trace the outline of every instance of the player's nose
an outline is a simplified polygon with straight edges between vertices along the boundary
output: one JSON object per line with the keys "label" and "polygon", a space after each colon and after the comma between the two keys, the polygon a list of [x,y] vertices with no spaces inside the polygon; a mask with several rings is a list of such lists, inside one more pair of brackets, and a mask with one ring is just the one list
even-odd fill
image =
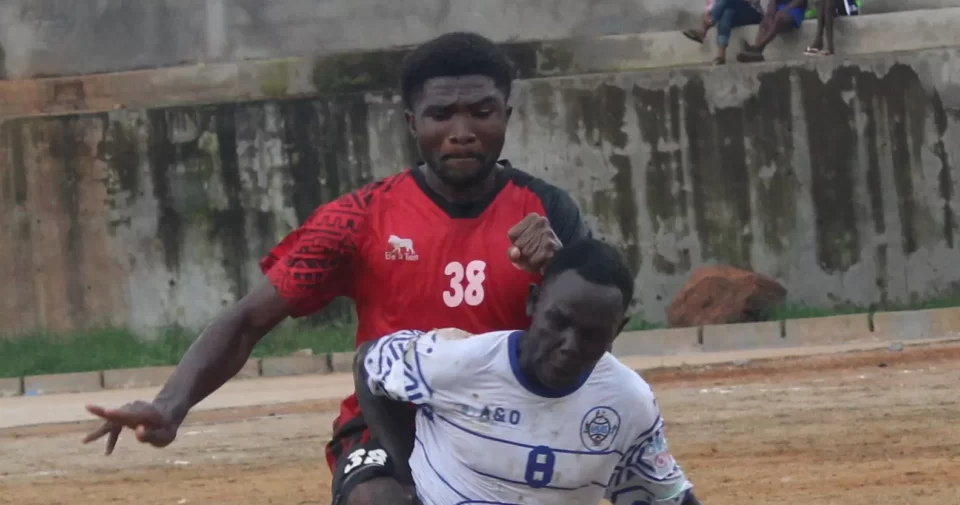
{"label": "player's nose", "polygon": [[565,362],[570,363],[575,362],[579,357],[580,353],[577,339],[572,332],[566,332],[562,337],[561,345],[558,348],[558,354]]}
{"label": "player's nose", "polygon": [[465,145],[474,143],[477,139],[476,135],[470,125],[470,121],[460,115],[454,115],[451,121],[450,129],[448,139],[451,143],[459,145]]}

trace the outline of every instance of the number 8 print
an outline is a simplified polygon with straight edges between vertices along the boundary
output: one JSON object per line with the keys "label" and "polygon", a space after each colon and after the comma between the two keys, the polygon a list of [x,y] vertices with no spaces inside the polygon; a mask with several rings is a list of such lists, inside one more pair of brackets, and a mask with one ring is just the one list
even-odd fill
{"label": "number 8 print", "polygon": [[555,453],[549,447],[543,446],[538,446],[533,448],[529,454],[524,478],[527,484],[532,488],[542,488],[548,486],[553,476],[556,459]]}
{"label": "number 8 print", "polygon": [[[470,306],[476,306],[482,303],[485,295],[483,285],[486,278],[485,273],[486,263],[481,260],[472,260],[465,266],[459,262],[452,262],[447,264],[444,270],[444,274],[450,277],[450,290],[443,292],[443,300],[446,305],[451,308],[460,306],[464,302]],[[466,278],[466,287],[463,283]]]}

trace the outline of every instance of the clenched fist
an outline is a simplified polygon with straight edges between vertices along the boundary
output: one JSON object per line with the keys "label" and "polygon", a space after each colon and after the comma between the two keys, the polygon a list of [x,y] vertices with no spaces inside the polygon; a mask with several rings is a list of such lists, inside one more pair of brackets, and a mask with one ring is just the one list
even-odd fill
{"label": "clenched fist", "polygon": [[556,251],[562,247],[562,243],[552,229],[547,218],[536,213],[530,213],[508,231],[508,236],[512,244],[508,251],[508,255],[511,261],[520,268],[532,273],[541,273]]}

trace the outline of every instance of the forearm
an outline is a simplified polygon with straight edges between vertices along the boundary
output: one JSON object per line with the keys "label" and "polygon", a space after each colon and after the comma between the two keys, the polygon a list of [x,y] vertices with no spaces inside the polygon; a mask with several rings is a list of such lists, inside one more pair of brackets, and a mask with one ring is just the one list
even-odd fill
{"label": "forearm", "polygon": [[219,388],[240,371],[249,358],[255,345],[288,314],[284,301],[278,297],[272,286],[265,284],[255,290],[242,300],[219,315],[199,336],[188,349],[170,378],[154,400],[154,404],[169,413],[176,422],[182,422],[190,409]]}
{"label": "forearm", "polygon": [[256,342],[252,335],[244,335],[245,331],[242,319],[228,313],[221,316],[206,328],[188,349],[170,378],[153,402],[165,410],[179,423],[183,420],[191,408],[215,391],[239,372],[249,357]]}
{"label": "forearm", "polygon": [[408,463],[414,447],[414,423],[416,411],[411,404],[396,401],[373,393],[367,384],[367,375],[364,368],[364,358],[373,343],[367,342],[357,350],[354,366],[354,385],[359,406],[373,438],[377,439],[393,460],[394,474],[399,481],[410,484],[413,482]]}

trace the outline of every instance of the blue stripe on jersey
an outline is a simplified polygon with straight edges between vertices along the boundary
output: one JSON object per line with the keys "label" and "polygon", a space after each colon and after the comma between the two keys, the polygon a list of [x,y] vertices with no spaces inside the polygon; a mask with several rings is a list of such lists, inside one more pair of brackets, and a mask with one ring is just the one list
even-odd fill
{"label": "blue stripe on jersey", "polygon": [[423,373],[419,355],[416,351],[414,354],[415,358],[415,362],[420,381],[426,389],[429,396],[432,397],[433,395],[433,390],[428,383]]}
{"label": "blue stripe on jersey", "polygon": [[[503,439],[480,433],[474,431],[459,425],[439,414],[436,414],[437,417],[450,425],[476,437],[524,448],[533,449],[541,446],[521,443]],[[598,451],[582,451],[556,448],[547,446],[551,450],[556,453],[591,455],[599,456],[613,454],[624,455],[621,451],[616,450]]]}
{"label": "blue stripe on jersey", "polygon": [[508,353],[513,374],[519,383],[529,392],[542,397],[549,398],[559,398],[570,395],[578,390],[589,378],[593,370],[593,367],[583,372],[575,384],[567,388],[560,390],[549,388],[527,377],[520,367],[518,360],[518,354],[517,349],[519,337],[523,332],[517,331],[510,334],[508,338]]}
{"label": "blue stripe on jersey", "polygon": [[394,360],[398,360],[402,358],[402,356],[398,354],[393,344],[395,343],[399,344],[409,340],[416,336],[416,333],[406,332],[399,332],[387,337],[384,341],[379,343],[380,351],[378,354],[378,371],[377,375],[382,375],[384,366],[383,367],[384,353],[383,348],[385,347],[394,355]]}
{"label": "blue stripe on jersey", "polygon": [[417,435],[415,437],[416,442],[420,444],[421,448],[421,451],[424,456],[424,458],[430,468],[434,473],[447,487],[458,495],[465,500],[470,500],[466,496],[449,483],[443,475],[435,468],[430,459],[425,448],[426,447]]}
{"label": "blue stripe on jersey", "polygon": [[486,501],[472,500],[465,495],[448,482],[439,471],[435,468],[425,450],[425,446],[419,438],[415,436],[415,440],[419,443],[425,460],[430,468],[439,479],[451,490],[464,500],[455,505],[518,505],[513,503],[490,501]]}
{"label": "blue stripe on jersey", "polygon": [[[575,491],[589,487],[592,485],[603,488],[607,488],[606,484],[602,484],[594,481],[587,484],[584,484],[577,487],[542,486],[534,489],[548,489],[566,491]],[[508,479],[491,474],[490,474],[468,467],[471,470],[479,475],[501,481],[533,488],[526,482]]]}

